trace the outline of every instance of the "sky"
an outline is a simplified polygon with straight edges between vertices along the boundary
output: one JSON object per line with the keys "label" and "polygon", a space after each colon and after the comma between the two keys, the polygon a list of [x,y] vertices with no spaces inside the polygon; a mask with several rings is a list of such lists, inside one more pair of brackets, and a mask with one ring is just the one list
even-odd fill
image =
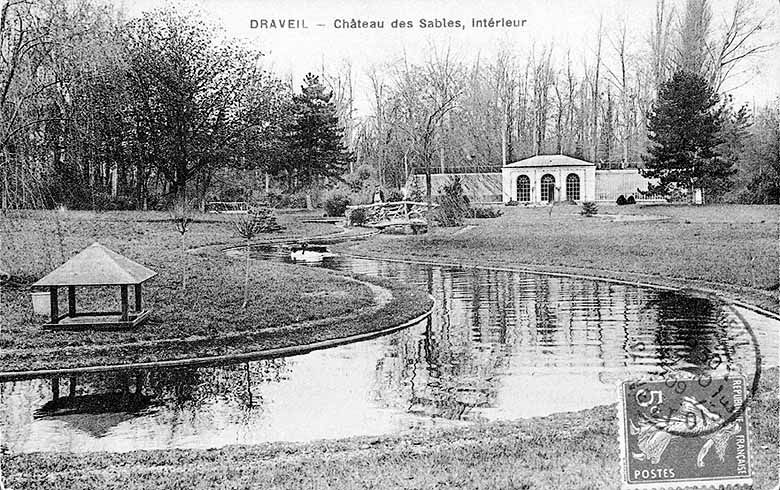
{"label": "sky", "polygon": [[[396,62],[405,54],[410,61],[422,61],[433,46],[439,49],[449,47],[464,62],[471,63],[478,57],[491,60],[500,46],[507,47],[519,53],[551,46],[560,67],[570,51],[574,66],[582,66],[585,58],[594,59],[599,21],[602,17],[605,33],[614,35],[624,21],[628,28],[629,46],[638,61],[646,54],[648,34],[655,15],[655,0],[534,0],[514,1],[488,0],[387,0],[383,1],[359,0],[196,0],[186,3],[188,8],[197,7],[211,21],[223,26],[228,36],[243,39],[264,52],[267,67],[283,79],[292,78],[297,88],[307,72],[334,71],[347,60],[351,63],[356,87],[356,103],[360,112],[366,112],[371,96],[365,74],[373,66]],[[726,84],[737,103],[762,104],[780,95],[780,48],[745,67],[743,76]],[[756,0],[758,11],[772,13],[774,25],[761,33],[764,40],[780,42],[779,0]],[[116,0],[131,17],[160,6],[162,2],[152,0]],[[713,26],[719,27],[728,16],[735,0],[712,0]],[[472,19],[512,19],[518,27],[473,27]],[[352,19],[366,21],[384,21],[384,28],[344,28]],[[292,19],[297,28],[261,27],[260,22]],[[394,28],[390,22],[397,20],[411,21],[412,28]],[[611,59],[614,50],[608,37],[603,48]],[[439,24],[460,21],[460,27],[435,27],[438,20]],[[680,11],[684,4],[682,0],[666,0]],[[433,23],[434,27],[421,27],[420,20]],[[258,28],[252,28],[254,19]]]}

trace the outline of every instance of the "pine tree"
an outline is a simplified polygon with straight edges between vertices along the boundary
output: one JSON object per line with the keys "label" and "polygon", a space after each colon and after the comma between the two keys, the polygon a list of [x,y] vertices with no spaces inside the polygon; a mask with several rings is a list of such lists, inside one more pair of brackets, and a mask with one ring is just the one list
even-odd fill
{"label": "pine tree", "polygon": [[722,181],[734,172],[731,167],[733,163],[721,158],[716,151],[721,121],[721,111],[717,107],[719,98],[707,81],[699,75],[686,71],[679,71],[659,88],[658,97],[648,118],[648,137],[651,143],[648,149],[648,156],[643,157],[646,168],[642,170],[642,175],[649,178],[657,178],[660,182],[657,186],[650,185],[647,192],[667,194],[671,191],[685,189],[702,188],[706,195],[711,191],[723,191]]}
{"label": "pine tree", "polygon": [[286,133],[295,176],[295,187],[301,188],[319,185],[324,178],[338,178],[344,172],[353,156],[343,143],[344,129],[340,127],[335,105],[332,100],[333,95],[320,82],[318,77],[310,73],[304,79],[305,84],[302,88],[302,93],[293,97],[297,115]]}

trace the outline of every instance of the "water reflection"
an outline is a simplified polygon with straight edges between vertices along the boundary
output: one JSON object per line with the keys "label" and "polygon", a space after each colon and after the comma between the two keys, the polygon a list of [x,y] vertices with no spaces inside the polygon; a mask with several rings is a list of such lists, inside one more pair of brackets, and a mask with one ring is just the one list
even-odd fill
{"label": "water reflection", "polygon": [[[752,339],[730,310],[711,300],[608,283],[496,271],[432,267],[342,258],[325,262],[327,267],[363,274],[393,278],[425,288],[437,299],[433,317],[387,337],[293,357],[194,369],[166,369],[123,374],[106,373],[59,380],[55,385],[48,379],[0,384],[4,447],[13,452],[48,450],[68,451],[119,450],[185,447],[210,447],[275,440],[304,440],[386,433],[422,426],[455,425],[477,420],[513,419],[585,408],[614,401],[617,381],[660,372],[666,366],[704,369],[714,352],[730,362],[717,367],[722,370],[738,363],[749,370],[754,365]],[[777,322],[753,314],[748,318],[760,340],[765,359],[777,358]],[[267,250],[265,256],[280,261],[285,254]]]}

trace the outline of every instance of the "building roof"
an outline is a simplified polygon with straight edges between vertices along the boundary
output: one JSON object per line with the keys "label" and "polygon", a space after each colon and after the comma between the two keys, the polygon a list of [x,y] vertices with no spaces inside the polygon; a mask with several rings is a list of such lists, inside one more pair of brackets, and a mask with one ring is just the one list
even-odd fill
{"label": "building roof", "polygon": [[543,167],[572,166],[595,166],[595,163],[586,161],[563,155],[539,155],[511,163],[510,163],[502,168]]}
{"label": "building roof", "polygon": [[95,242],[35,283],[33,286],[92,286],[115,285],[128,285],[139,284],[155,276],[155,272]]}

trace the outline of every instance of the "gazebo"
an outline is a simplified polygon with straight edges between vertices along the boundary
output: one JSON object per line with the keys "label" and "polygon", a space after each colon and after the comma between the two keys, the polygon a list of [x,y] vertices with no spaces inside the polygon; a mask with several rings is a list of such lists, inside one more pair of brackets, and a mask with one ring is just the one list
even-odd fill
{"label": "gazebo", "polygon": [[[95,242],[31,286],[39,288],[49,288],[50,321],[43,326],[47,328],[76,329],[89,328],[125,328],[134,327],[147,320],[150,310],[142,310],[142,283],[155,276],[155,272]],[[76,312],[76,287],[106,287],[109,286],[120,286],[121,306],[120,311]],[[59,313],[58,296],[58,288],[68,287],[68,311],[62,314]],[[130,312],[129,299],[129,286],[134,288],[134,310]]]}

